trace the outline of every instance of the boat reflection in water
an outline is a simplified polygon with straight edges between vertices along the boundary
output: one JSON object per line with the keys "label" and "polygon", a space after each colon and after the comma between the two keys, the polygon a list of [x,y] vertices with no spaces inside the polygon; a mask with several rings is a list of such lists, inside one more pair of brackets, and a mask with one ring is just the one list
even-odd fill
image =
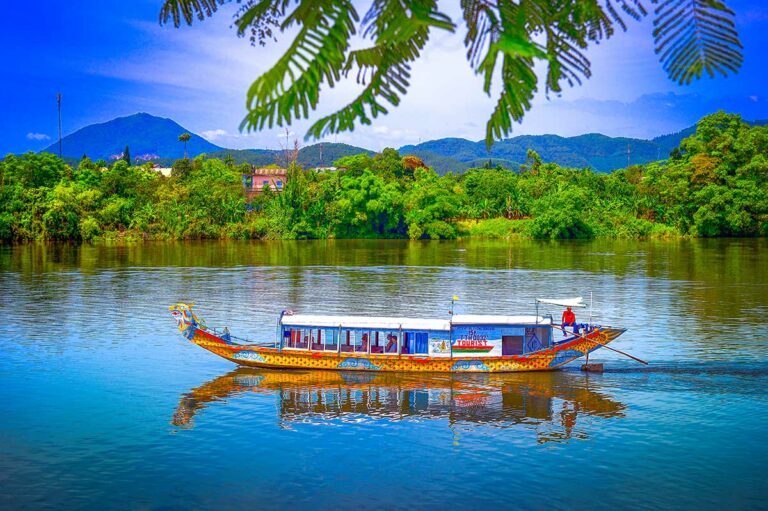
{"label": "boat reflection in water", "polygon": [[281,371],[246,368],[240,368],[206,383],[183,395],[172,419],[173,425],[191,428],[196,415],[210,404],[248,392],[276,394],[281,426],[286,427],[298,423],[326,424],[330,423],[372,421],[443,420],[451,427],[480,425],[500,428],[535,427],[539,442],[558,441],[587,437],[586,431],[576,428],[578,419],[590,416],[606,418],[623,418],[624,405],[591,388],[588,375],[559,372],[540,372],[503,374],[441,375],[312,371]]}

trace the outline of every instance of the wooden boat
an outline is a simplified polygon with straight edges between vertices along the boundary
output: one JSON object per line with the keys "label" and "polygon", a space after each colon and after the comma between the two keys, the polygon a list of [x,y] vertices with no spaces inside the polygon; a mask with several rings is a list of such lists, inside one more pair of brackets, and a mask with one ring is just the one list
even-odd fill
{"label": "wooden boat", "polygon": [[422,372],[461,373],[466,372],[507,372],[549,370],[557,369],[606,345],[623,333],[625,329],[600,326],[588,323],[575,325],[569,330],[554,324],[552,317],[538,315],[539,303],[573,307],[585,307],[580,298],[561,300],[537,299],[537,315],[530,316],[452,315],[448,320],[383,317],[305,315],[284,311],[279,317],[277,339],[267,343],[251,343],[231,335],[227,329],[208,328],[194,312],[192,304],[178,303],[169,307],[184,337],[208,351],[240,365],[267,368],[293,368],[361,371]]}

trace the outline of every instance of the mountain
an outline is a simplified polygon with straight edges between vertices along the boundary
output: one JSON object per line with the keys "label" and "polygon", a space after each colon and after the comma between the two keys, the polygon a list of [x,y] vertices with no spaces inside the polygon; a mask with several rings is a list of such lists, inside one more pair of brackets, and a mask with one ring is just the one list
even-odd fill
{"label": "mountain", "polygon": [[528,149],[536,151],[545,162],[552,162],[565,166],[581,168],[590,167],[597,171],[606,172],[626,166],[628,147],[630,152],[630,163],[645,163],[667,157],[669,152],[661,144],[647,140],[619,137],[615,138],[600,134],[587,134],[573,137],[563,137],[555,135],[524,135],[496,142],[488,153],[484,141],[472,142],[467,140],[451,138],[432,141],[400,148],[400,152],[418,156],[440,173],[451,171],[462,171],[468,168],[485,165],[489,162],[494,166],[500,164],[509,168],[515,168],[526,161]]}
{"label": "mountain", "polygon": [[[525,163],[528,149],[534,149],[544,161],[577,168],[589,167],[597,171],[606,172],[632,164],[642,164],[665,158],[685,138],[695,132],[695,125],[679,132],[660,136],[650,140],[608,136],[595,133],[569,137],[553,135],[524,135],[496,142],[489,153],[483,140],[475,142],[460,138],[446,138],[401,147],[398,152],[417,156],[441,174],[451,171],[458,172],[488,164],[514,169]],[[62,143],[64,157],[76,162],[85,154],[93,160],[102,159],[107,160],[121,154],[127,144],[133,158],[151,157],[161,165],[167,166],[184,155],[184,146],[177,137],[184,132],[192,134],[187,146],[190,158],[205,152],[211,157],[223,158],[230,156],[238,163],[261,165],[279,164],[286,159],[282,151],[263,149],[236,150],[219,147],[192,133],[170,119],[157,117],[144,112],[85,127],[63,138]],[[362,153],[374,154],[371,150],[346,144],[320,143],[299,148],[298,162],[305,167],[328,166],[341,157]],[[47,151],[58,154],[58,143],[48,146]],[[752,124],[764,124],[768,121],[756,121]]]}
{"label": "mountain", "polygon": [[[80,159],[85,154],[93,160],[103,159],[108,160],[114,156],[122,154],[126,145],[128,146],[132,157],[157,157],[175,159],[184,157],[184,144],[177,139],[183,133],[190,133],[191,137],[187,144],[187,151],[190,156],[218,151],[223,149],[192,133],[170,119],[157,117],[145,113],[139,113],[125,117],[120,117],[104,123],[90,125],[62,138],[62,152],[64,156]],[[58,153],[58,141],[43,151]]]}
{"label": "mountain", "polygon": [[[496,142],[488,153],[484,141],[474,142],[459,138],[447,138],[429,141],[416,145],[407,145],[399,148],[400,154],[414,154],[441,174],[451,171],[458,172],[488,164],[514,169],[525,163],[528,149],[536,151],[544,162],[552,162],[564,166],[580,168],[589,167],[600,172],[607,172],[633,164],[643,164],[667,158],[672,150],[677,147],[683,139],[695,133],[697,126],[692,126],[678,132],[656,137],[650,140],[621,137],[611,137],[597,133],[568,137],[553,135],[524,135]],[[749,122],[754,125],[766,125],[767,120]]]}
{"label": "mountain", "polygon": [[[319,143],[299,148],[298,163],[306,168],[321,166],[331,166],[337,159],[347,156],[363,153],[374,154],[374,151],[359,147],[341,143]],[[281,150],[253,149],[238,150],[232,149],[222,149],[215,152],[207,153],[208,157],[219,158],[230,156],[238,163],[248,163],[253,165],[262,166],[273,164],[282,164],[286,158],[285,152]]]}

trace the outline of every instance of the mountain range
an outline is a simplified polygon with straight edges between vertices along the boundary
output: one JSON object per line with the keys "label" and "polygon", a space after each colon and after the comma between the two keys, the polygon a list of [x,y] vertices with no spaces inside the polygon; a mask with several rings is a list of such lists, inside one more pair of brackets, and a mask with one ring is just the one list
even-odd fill
{"label": "mountain range", "polygon": [[[569,137],[553,135],[524,135],[496,142],[488,152],[484,141],[475,142],[460,138],[445,138],[399,148],[400,153],[415,155],[441,174],[451,171],[457,172],[487,164],[515,169],[526,160],[528,148],[535,150],[544,161],[577,168],[589,167],[597,171],[606,172],[632,164],[641,164],[666,158],[671,150],[679,145],[680,141],[694,132],[696,127],[690,127],[678,132],[660,136],[650,140],[608,136],[596,133]],[[191,137],[187,144],[187,152],[190,157],[205,153],[212,157],[224,158],[229,155],[236,161],[260,165],[279,163],[284,160],[283,152],[278,150],[260,149],[235,150],[222,148],[191,132],[170,119],[157,117],[146,113],[138,113],[130,116],[117,118],[104,123],[90,125],[62,138],[62,152],[65,157],[78,160],[85,154],[93,160],[119,158],[127,144],[134,159],[158,161],[162,165],[169,165],[173,160],[184,157],[184,146],[177,138],[183,133],[190,133]],[[340,157],[362,153],[374,154],[372,150],[345,144],[321,143],[302,147],[299,151],[298,162],[306,167],[330,165]],[[58,142],[43,150],[58,154]]]}

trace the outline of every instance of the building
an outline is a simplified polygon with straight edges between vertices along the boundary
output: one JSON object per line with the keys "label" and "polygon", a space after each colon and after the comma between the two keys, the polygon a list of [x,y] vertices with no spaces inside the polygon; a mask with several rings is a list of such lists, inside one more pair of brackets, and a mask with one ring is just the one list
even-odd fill
{"label": "building", "polygon": [[287,169],[281,168],[254,168],[248,173],[242,175],[243,187],[247,197],[248,201],[261,194],[266,186],[274,192],[282,192],[287,178]]}
{"label": "building", "polygon": [[153,166],[153,171],[157,172],[165,177],[171,177],[172,173],[172,169],[171,167],[167,167]]}

